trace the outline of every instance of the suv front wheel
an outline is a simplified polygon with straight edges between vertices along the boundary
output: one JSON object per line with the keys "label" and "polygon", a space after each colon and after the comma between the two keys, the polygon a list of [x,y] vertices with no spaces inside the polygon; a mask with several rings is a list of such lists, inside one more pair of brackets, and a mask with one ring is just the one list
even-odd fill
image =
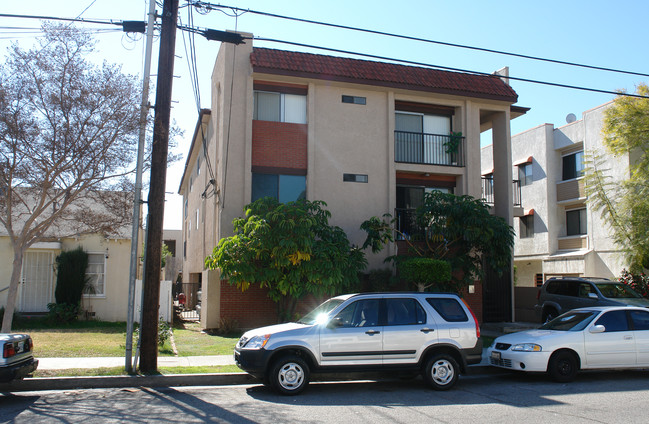
{"label": "suv front wheel", "polygon": [[268,382],[270,386],[280,394],[289,395],[295,395],[301,392],[308,384],[310,375],[310,371],[306,362],[299,357],[294,355],[284,356],[275,361],[271,367],[268,377]]}
{"label": "suv front wheel", "polygon": [[455,359],[450,355],[442,353],[434,355],[428,360],[425,366],[423,376],[426,381],[436,390],[447,390],[453,387],[457,381],[459,373],[459,367]]}

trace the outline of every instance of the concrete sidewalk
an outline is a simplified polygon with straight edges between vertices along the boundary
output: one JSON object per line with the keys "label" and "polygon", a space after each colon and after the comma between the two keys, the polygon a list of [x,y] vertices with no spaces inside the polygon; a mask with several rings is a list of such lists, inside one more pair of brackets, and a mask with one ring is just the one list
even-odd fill
{"label": "concrete sidewalk", "polygon": [[[38,357],[39,363],[38,370],[54,370],[84,368],[120,367],[125,365],[125,357],[95,357],[73,358],[44,358]],[[158,367],[167,367],[182,366],[186,367],[195,366],[212,366],[235,365],[233,355],[217,355],[213,356],[202,356],[174,357],[158,356]]]}

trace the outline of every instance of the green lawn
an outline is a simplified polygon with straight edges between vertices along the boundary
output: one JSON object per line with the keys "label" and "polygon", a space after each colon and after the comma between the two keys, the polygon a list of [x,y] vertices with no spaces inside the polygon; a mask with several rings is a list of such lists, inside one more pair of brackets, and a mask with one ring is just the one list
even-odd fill
{"label": "green lawn", "polygon": [[[124,356],[125,352],[126,328],[126,323],[113,323],[93,321],[82,321],[64,326],[56,326],[49,324],[44,320],[20,320],[14,328],[13,332],[25,332],[31,335],[34,341],[34,354],[36,358],[57,357],[79,357]],[[202,332],[198,323],[186,323],[178,328],[173,328],[173,336],[179,356],[226,355],[231,355],[239,336],[231,336],[225,337]],[[159,356],[175,356],[169,341],[159,349]],[[133,349],[137,346],[134,340]]]}

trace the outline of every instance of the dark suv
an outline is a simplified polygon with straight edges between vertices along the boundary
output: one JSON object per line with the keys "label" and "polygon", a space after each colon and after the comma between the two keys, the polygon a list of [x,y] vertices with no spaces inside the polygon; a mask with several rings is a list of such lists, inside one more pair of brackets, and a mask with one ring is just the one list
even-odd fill
{"label": "dark suv", "polygon": [[481,362],[482,348],[478,324],[472,312],[458,296],[451,294],[423,293],[366,293],[333,297],[296,322],[276,325],[250,330],[243,335],[235,347],[235,361],[240,368],[263,381],[282,394],[297,394],[307,386],[311,373],[322,372],[379,371],[388,370],[420,374],[436,390],[448,390],[455,384],[459,374],[465,372],[468,365]]}
{"label": "dark suv", "polygon": [[542,322],[546,322],[569,310],[583,307],[602,306],[618,306],[627,305],[649,307],[649,300],[644,298],[628,286],[618,282],[603,278],[577,277],[555,277],[547,280],[539,290],[535,310]]}

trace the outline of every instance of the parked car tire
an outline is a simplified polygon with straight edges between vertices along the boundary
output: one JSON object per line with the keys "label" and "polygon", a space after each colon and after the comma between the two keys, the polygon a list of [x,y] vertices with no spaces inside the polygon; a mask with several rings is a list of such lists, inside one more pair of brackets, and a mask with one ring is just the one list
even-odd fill
{"label": "parked car tire", "polygon": [[546,323],[557,317],[560,314],[554,308],[550,307],[545,309],[544,309],[542,317],[542,323]]}
{"label": "parked car tire", "polygon": [[562,351],[554,354],[551,356],[548,366],[548,373],[551,377],[551,378],[557,382],[569,382],[574,380],[578,371],[578,361],[574,353],[566,351]]}
{"label": "parked car tire", "polygon": [[271,367],[267,380],[271,387],[280,394],[287,395],[296,395],[305,389],[309,382],[310,375],[310,371],[306,362],[299,357],[294,355],[289,355],[282,357],[275,361]]}
{"label": "parked car tire", "polygon": [[427,362],[424,369],[423,377],[433,389],[442,391],[451,389],[457,381],[459,373],[459,367],[455,359],[450,355],[442,353],[431,356]]}

